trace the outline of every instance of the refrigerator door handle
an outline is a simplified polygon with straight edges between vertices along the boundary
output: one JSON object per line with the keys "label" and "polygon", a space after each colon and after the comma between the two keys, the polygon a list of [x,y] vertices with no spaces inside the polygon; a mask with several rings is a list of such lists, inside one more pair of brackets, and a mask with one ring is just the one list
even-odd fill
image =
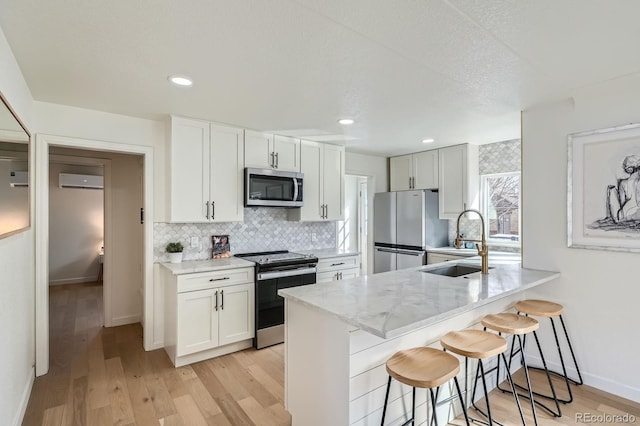
{"label": "refrigerator door handle", "polygon": [[408,251],[398,250],[397,253],[399,254],[415,256],[421,256],[425,253],[422,251]]}
{"label": "refrigerator door handle", "polygon": [[398,253],[398,251],[397,250],[381,248],[376,248],[375,250],[377,251],[391,253]]}

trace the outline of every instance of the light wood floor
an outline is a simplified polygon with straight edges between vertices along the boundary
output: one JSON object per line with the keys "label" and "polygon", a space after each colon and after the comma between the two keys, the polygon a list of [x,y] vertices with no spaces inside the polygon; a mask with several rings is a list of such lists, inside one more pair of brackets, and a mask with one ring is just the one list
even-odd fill
{"label": "light wood floor", "polygon": [[[291,418],[284,408],[284,362],[282,345],[256,351],[252,349],[175,369],[162,349],[145,353],[142,347],[142,330],[139,324],[104,329],[102,314],[102,286],[93,284],[52,287],[50,291],[50,373],[35,380],[23,425],[186,425],[290,425]],[[570,425],[585,424],[576,419],[576,413],[607,414],[633,414],[640,425],[640,404],[618,398],[587,386],[574,388],[575,403],[562,406],[563,418],[554,419],[539,410],[539,425]],[[518,425],[520,420],[511,397],[495,391],[490,394],[493,416],[507,425]],[[529,424],[533,424],[528,400],[522,400]],[[544,376],[534,376],[534,387],[543,390]],[[453,425],[464,424],[457,419]]]}

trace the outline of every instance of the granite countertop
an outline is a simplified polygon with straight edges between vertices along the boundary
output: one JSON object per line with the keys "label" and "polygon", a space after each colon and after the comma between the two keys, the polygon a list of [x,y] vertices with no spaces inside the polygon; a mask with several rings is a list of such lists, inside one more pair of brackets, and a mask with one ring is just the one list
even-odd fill
{"label": "granite countertop", "polygon": [[[559,277],[561,273],[521,268],[519,263],[491,264],[490,275],[482,276],[479,272],[468,276],[455,278],[420,272],[445,266],[441,263],[404,270],[394,271],[316,285],[311,285],[281,290],[277,293],[286,299],[300,303],[322,312],[332,315],[345,322],[382,338],[392,338],[419,328],[441,321],[504,297],[544,283]],[[448,262],[446,266],[458,263],[479,265],[479,257]]]}
{"label": "granite countertop", "polygon": [[254,263],[240,258],[232,257],[227,258],[203,260],[185,261],[179,263],[161,263],[161,265],[169,270],[173,275],[177,275],[202,272],[209,272],[230,269],[249,267],[255,267]]}
{"label": "granite countertop", "polygon": [[316,256],[320,259],[324,259],[338,257],[355,255],[359,255],[360,253],[359,251],[355,250],[329,248],[327,249],[305,250],[293,250],[297,253],[308,255],[312,255]]}

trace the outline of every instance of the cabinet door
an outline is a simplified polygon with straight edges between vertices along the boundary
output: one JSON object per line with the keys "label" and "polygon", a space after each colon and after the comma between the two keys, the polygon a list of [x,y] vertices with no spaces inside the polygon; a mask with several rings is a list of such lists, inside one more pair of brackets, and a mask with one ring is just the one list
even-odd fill
{"label": "cabinet door", "polygon": [[243,180],[244,148],[243,129],[211,124],[210,182],[211,219],[216,222],[231,222],[243,220]]}
{"label": "cabinet door", "polygon": [[209,122],[173,117],[171,121],[171,144],[170,161],[171,167],[170,218],[171,222],[206,222],[206,203],[209,199],[209,179],[210,133]]}
{"label": "cabinet door", "polygon": [[466,145],[459,145],[440,149],[439,157],[439,207],[441,219],[456,219],[459,214],[466,208],[465,194],[467,190],[467,149]]}
{"label": "cabinet door", "polygon": [[177,313],[177,342],[176,355],[180,356],[212,348],[218,346],[218,313],[216,310],[216,294],[217,290],[212,289],[202,290],[178,294],[177,302],[178,306]]}
{"label": "cabinet door", "polygon": [[339,272],[341,273],[340,278],[342,280],[347,280],[345,279],[355,278],[359,276],[359,269],[347,269]]}
{"label": "cabinet door", "polygon": [[323,183],[321,178],[322,162],[322,144],[303,140],[301,143],[301,171],[304,175],[303,184],[303,206],[299,209],[290,209],[291,214],[295,216],[295,220],[308,221],[318,221],[322,220],[322,214],[321,209],[322,199]]}
{"label": "cabinet door", "polygon": [[275,135],[274,139],[273,150],[276,154],[275,163],[278,170],[298,172],[301,172],[300,161],[300,140],[295,138],[283,136]]}
{"label": "cabinet door", "polygon": [[438,189],[438,183],[439,179],[438,174],[439,167],[438,160],[438,150],[432,150],[413,154],[413,174],[415,181],[414,189]]}
{"label": "cabinet door", "polygon": [[239,341],[249,339],[254,337],[254,283],[224,287],[219,289],[220,299],[220,307],[218,311],[219,317],[219,346]]}
{"label": "cabinet door", "polygon": [[244,166],[246,167],[267,169],[272,167],[273,139],[273,135],[249,130],[245,130],[244,155]]}
{"label": "cabinet door", "polygon": [[336,280],[336,272],[334,271],[328,271],[324,272],[320,272],[316,273],[316,283],[319,284],[324,283],[331,282]]}
{"label": "cabinet door", "polygon": [[390,191],[396,191],[411,189],[411,181],[413,174],[413,162],[412,155],[403,155],[405,156],[391,157],[390,160]]}
{"label": "cabinet door", "polygon": [[339,220],[344,220],[344,185],[345,159],[344,148],[333,145],[325,144],[323,148],[324,149],[323,162],[323,196],[325,207],[326,220],[334,221]]}

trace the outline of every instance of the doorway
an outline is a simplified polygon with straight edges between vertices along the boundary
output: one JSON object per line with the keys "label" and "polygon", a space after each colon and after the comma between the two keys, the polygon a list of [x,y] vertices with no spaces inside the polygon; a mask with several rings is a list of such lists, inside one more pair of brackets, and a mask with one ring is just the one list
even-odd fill
{"label": "doorway", "polygon": [[357,175],[345,175],[345,216],[344,220],[338,222],[337,235],[337,245],[339,249],[356,251],[360,252],[360,275],[366,275],[368,271],[368,245],[367,238],[369,226],[368,213],[369,209],[368,200],[368,177]]}
{"label": "doorway", "polygon": [[[40,206],[36,212],[36,376],[46,374],[49,369],[49,286],[50,278],[49,261],[50,249],[49,245],[50,235],[50,155],[60,156],[79,165],[89,163],[104,163],[104,243],[99,247],[104,247],[103,300],[104,325],[108,327],[140,322],[153,325],[152,315],[153,285],[152,220],[144,220],[146,215],[152,218],[152,176],[153,152],[151,147],[41,135],[36,135],[36,167],[40,173],[36,175],[36,204]],[[152,333],[144,333],[144,348],[150,348],[153,337]],[[98,310],[101,303],[87,302]],[[90,254],[97,257],[97,253]]]}

